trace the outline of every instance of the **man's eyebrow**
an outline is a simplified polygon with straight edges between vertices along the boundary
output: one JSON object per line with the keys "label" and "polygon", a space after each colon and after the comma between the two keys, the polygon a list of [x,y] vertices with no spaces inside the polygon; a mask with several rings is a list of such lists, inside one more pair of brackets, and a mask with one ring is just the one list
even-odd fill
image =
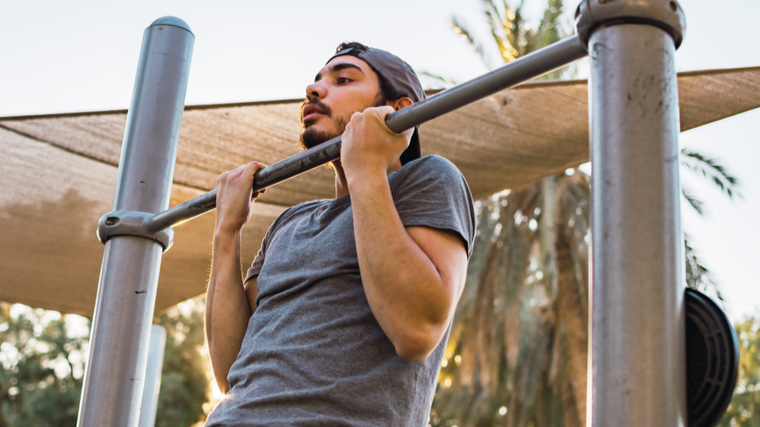
{"label": "man's eyebrow", "polygon": [[[339,63],[333,65],[329,67],[329,71],[332,73],[345,69],[355,69],[364,74],[363,70],[359,66],[349,63]],[[321,72],[315,76],[315,82],[321,78]]]}

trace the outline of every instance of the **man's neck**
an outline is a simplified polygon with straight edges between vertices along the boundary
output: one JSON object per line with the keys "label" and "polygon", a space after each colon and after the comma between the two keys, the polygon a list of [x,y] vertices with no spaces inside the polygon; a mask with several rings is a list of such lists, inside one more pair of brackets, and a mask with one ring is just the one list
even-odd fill
{"label": "man's neck", "polygon": [[[335,181],[336,199],[341,197],[349,194],[349,189],[343,168],[339,160],[332,162],[333,169],[335,172]],[[402,167],[400,161],[397,161],[396,165],[388,171],[388,174],[398,170]]]}
{"label": "man's neck", "polygon": [[349,194],[349,190],[347,182],[344,171],[340,162],[340,159],[332,163],[333,169],[335,172],[335,185],[336,199]]}

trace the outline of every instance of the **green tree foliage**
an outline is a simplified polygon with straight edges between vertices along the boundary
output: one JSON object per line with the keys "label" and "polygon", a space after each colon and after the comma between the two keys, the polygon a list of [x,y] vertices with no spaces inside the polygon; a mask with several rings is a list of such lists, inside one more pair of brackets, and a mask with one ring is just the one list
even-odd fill
{"label": "green tree foliage", "polygon": [[167,336],[161,385],[155,427],[190,426],[204,420],[209,409],[207,404],[209,400],[210,384],[207,358],[202,356],[200,352],[204,347],[204,332],[203,321],[204,305],[203,300],[189,300],[170,310],[159,318],[159,323],[167,330]]}
{"label": "green tree foliage", "polygon": [[[89,321],[78,316],[61,315],[57,312],[31,308],[17,304],[0,303],[0,397],[0,427],[74,427],[76,423],[88,345]],[[207,360],[201,353],[204,347],[203,324],[203,301],[190,300],[170,310],[158,318],[158,323],[167,329],[167,337],[156,421],[156,427],[192,426],[204,421],[209,409],[209,382]],[[71,330],[77,326],[81,331]]]}
{"label": "green tree foliage", "polygon": [[27,426],[46,427],[75,426],[77,417],[87,345],[86,336],[67,334],[66,317],[54,312],[0,303],[0,363],[2,367],[0,374],[0,426],[17,427]]}
{"label": "green tree foliage", "polygon": [[753,316],[735,324],[735,327],[740,346],[740,366],[738,382],[730,405],[718,427],[753,427],[760,426],[760,319]]}

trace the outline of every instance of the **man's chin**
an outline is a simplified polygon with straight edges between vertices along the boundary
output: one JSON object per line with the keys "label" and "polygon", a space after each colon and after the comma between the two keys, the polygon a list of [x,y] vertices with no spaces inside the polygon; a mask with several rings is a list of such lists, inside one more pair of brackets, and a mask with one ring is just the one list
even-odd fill
{"label": "man's chin", "polygon": [[341,135],[318,130],[313,127],[309,127],[304,130],[300,137],[300,144],[303,149],[307,149],[315,147],[335,137]]}

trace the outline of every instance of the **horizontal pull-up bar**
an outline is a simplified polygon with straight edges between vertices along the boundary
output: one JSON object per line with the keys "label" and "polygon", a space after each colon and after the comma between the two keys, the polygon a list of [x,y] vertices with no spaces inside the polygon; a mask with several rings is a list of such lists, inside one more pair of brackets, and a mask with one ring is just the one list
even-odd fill
{"label": "horizontal pull-up bar", "polygon": [[[469,81],[446,90],[408,107],[392,113],[386,117],[386,123],[390,130],[399,133],[450,112],[502,90],[512,87],[566,65],[587,55],[586,47],[578,36],[573,36],[508,63],[497,69]],[[341,137],[339,136],[315,147],[311,148],[256,172],[254,176],[253,191],[259,191],[297,176],[332,161],[337,160],[340,156]],[[205,194],[157,214],[145,224],[149,231],[156,232],[204,214],[216,208],[216,189]]]}

